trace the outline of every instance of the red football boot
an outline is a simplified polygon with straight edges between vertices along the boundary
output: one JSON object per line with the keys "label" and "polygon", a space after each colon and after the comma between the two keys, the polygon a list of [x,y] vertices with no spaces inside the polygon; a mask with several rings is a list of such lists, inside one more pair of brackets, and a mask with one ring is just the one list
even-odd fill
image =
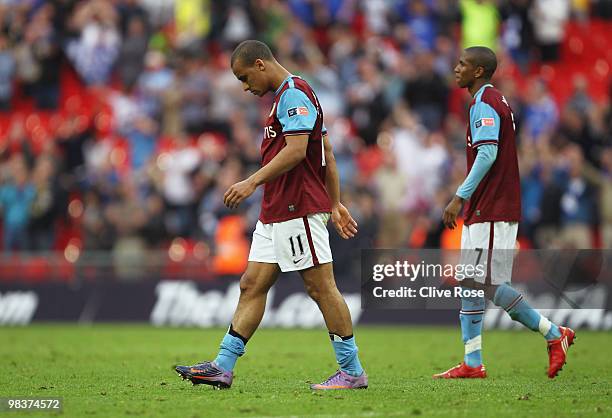
{"label": "red football boot", "polygon": [[548,377],[552,379],[555,378],[566,362],[568,348],[573,344],[575,337],[575,332],[570,328],[558,326],[561,332],[561,336],[557,339],[548,341],[548,347],[549,362]]}
{"label": "red football boot", "polygon": [[442,378],[446,379],[461,378],[486,378],[487,376],[484,364],[476,367],[471,367],[462,362],[462,363],[450,369],[445,372],[433,375],[433,378]]}

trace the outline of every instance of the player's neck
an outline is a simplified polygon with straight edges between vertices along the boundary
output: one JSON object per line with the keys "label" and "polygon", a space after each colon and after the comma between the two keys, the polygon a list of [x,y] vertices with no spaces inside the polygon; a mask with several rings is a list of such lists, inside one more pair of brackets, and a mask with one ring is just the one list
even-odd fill
{"label": "player's neck", "polygon": [[275,63],[272,69],[272,73],[270,78],[272,90],[274,93],[281,86],[285,79],[292,74],[283,67],[283,66],[278,63]]}
{"label": "player's neck", "polygon": [[479,90],[485,85],[490,83],[490,80],[478,79],[467,89],[473,98]]}

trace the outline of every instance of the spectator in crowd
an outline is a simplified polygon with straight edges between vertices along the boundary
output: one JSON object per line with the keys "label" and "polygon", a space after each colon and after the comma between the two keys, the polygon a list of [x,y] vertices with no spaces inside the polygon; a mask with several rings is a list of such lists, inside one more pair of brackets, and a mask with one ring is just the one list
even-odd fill
{"label": "spectator in crowd", "polygon": [[500,4],[501,9],[500,11],[504,20],[504,27],[501,36],[502,43],[509,51],[513,59],[524,74],[528,71],[530,62],[532,61],[532,46],[534,42],[533,26],[530,20],[530,5],[532,0],[511,0]]}
{"label": "spectator in crowd", "polygon": [[[382,166],[377,172],[374,179],[375,190],[378,190],[378,207],[380,223],[379,235],[375,241],[381,248],[395,248],[400,247],[405,244],[407,240],[409,224],[404,202],[402,198],[408,189],[408,179],[400,171],[398,158],[392,149],[388,148],[384,153]],[[391,135],[383,132],[381,135]]]}
{"label": "spectator in crowd", "polygon": [[209,108],[210,100],[211,81],[209,77],[208,70],[200,56],[186,56],[182,72],[178,74],[177,81],[177,88],[181,95],[181,104],[180,108],[181,116],[186,132],[190,134],[195,134],[204,131],[207,127],[207,122],[210,112]]}
{"label": "spectator in crowd", "polygon": [[112,238],[110,226],[105,216],[104,205],[101,194],[96,189],[92,187],[85,192],[83,201],[84,209],[82,220],[82,227],[84,243],[84,249],[87,251],[95,251],[110,250],[112,247]]}
{"label": "spectator in crowd", "polygon": [[556,127],[559,117],[559,111],[556,103],[550,94],[544,82],[540,80],[535,79],[531,81],[527,94],[526,103],[524,108],[523,121],[526,137],[533,141],[538,141],[544,136],[550,135]]}
{"label": "spectator in crowd", "polygon": [[59,104],[60,63],[61,59],[57,33],[53,25],[53,19],[56,12],[53,4],[47,2],[34,12],[30,25],[24,28],[24,32],[19,36],[23,36],[23,41],[17,49],[17,62],[18,74],[24,84],[27,93],[33,97],[38,108],[46,110],[56,109]]}
{"label": "spectator in crowd", "polygon": [[432,53],[428,51],[422,51],[417,53],[414,59],[416,66],[414,76],[406,81],[404,89],[404,97],[413,112],[419,116],[421,122],[428,130],[433,131],[437,129],[441,124],[443,118],[447,112],[448,88],[443,78],[435,71],[434,64],[434,57]]}
{"label": "spectator in crowd", "polygon": [[572,96],[568,99],[567,107],[587,116],[593,105],[593,101],[588,91],[588,80],[583,74],[579,74],[573,77],[573,91]]}
{"label": "spectator in crowd", "polygon": [[106,207],[104,211],[105,217],[114,234],[112,251],[116,274],[122,278],[137,278],[142,274],[146,248],[144,239],[141,233],[147,223],[148,212],[143,200],[139,195],[138,190],[134,181],[126,180],[120,184],[118,194]]}
{"label": "spectator in crowd", "polygon": [[35,197],[36,193],[35,189],[29,178],[30,174],[24,157],[20,154],[16,154],[11,159],[8,165],[9,173],[5,183],[0,186],[0,207],[2,211],[3,229],[3,245],[4,251],[8,253],[20,250],[28,250],[30,242],[28,231],[28,227],[31,217],[31,207]]}
{"label": "spectator in crowd", "polygon": [[39,157],[36,161],[32,174],[32,182],[35,189],[35,196],[31,205],[31,215],[28,232],[31,238],[31,242],[30,249],[37,251],[49,251],[54,249],[56,234],[56,225],[59,215],[61,207],[61,193],[55,175],[55,169],[56,163],[51,155],[47,154]]}
{"label": "spectator in crowd", "polygon": [[573,144],[567,146],[564,152],[565,164],[560,175],[560,179],[562,187],[561,206],[561,220],[562,224],[561,237],[561,243],[564,247],[577,248],[592,248],[592,236],[591,229],[596,223],[597,218],[596,195],[593,183],[585,176],[584,157],[580,148]]}
{"label": "spectator in crowd", "polygon": [[160,119],[162,112],[164,100],[164,96],[170,94],[175,90],[173,84],[175,81],[175,76],[174,71],[168,68],[165,55],[161,51],[152,50],[147,52],[144,59],[145,67],[139,76],[137,83],[137,88],[139,99],[139,105],[146,114],[155,119]]}
{"label": "spectator in crowd", "polygon": [[67,48],[67,54],[72,61],[76,69],[86,83],[90,85],[104,84],[108,82],[111,74],[111,70],[118,56],[121,42],[121,37],[118,27],[118,14],[111,4],[103,0],[89,0],[78,5],[71,21],[71,28],[78,34],[76,39],[69,41]]}
{"label": "spectator in crowd", "polygon": [[372,145],[376,142],[377,135],[381,125],[387,115],[387,108],[385,104],[383,93],[383,82],[375,64],[363,57],[357,62],[358,80],[347,89],[348,111],[360,137],[364,140],[365,144]]}
{"label": "spectator in crowd", "polygon": [[127,27],[117,61],[117,68],[124,88],[128,89],[134,86],[140,74],[142,73],[144,65],[144,60],[148,45],[148,35],[145,21],[143,16],[135,15],[127,23]]}
{"label": "spectator in crowd", "polygon": [[193,176],[197,171],[201,160],[200,152],[190,141],[186,135],[179,135],[174,138],[173,148],[164,155],[162,170],[163,174],[163,195],[166,205],[166,227],[170,234],[189,238],[192,234],[195,216],[196,190],[194,189]]}
{"label": "spectator in crowd", "polygon": [[476,45],[485,46],[495,51],[497,50],[500,20],[500,14],[494,2],[490,0],[460,0],[460,5],[462,18],[461,27],[463,49]]}
{"label": "spectator in crowd", "polygon": [[[201,231],[207,238],[213,238],[219,221],[223,217],[232,214],[223,204],[223,196],[226,190],[242,178],[243,174],[243,167],[241,162],[236,158],[230,158],[219,168],[218,175],[214,177],[213,185],[206,190],[199,204],[198,213],[198,218]],[[248,210],[249,202],[245,202]],[[256,220],[252,224],[256,224]]]}
{"label": "spectator in crowd", "polygon": [[9,45],[9,41],[6,35],[0,33],[0,111],[5,111],[10,110],[12,97],[13,97],[13,79],[15,71],[15,59]]}
{"label": "spectator in crowd", "polygon": [[557,62],[560,58],[560,46],[565,34],[565,26],[570,14],[570,0],[534,0],[531,7],[530,14],[530,18],[533,24],[535,40],[539,48],[540,55],[540,59],[545,62]]}
{"label": "spectator in crowd", "polygon": [[424,0],[417,0],[409,2],[402,2],[399,11],[400,18],[406,25],[412,36],[413,47],[420,50],[433,50],[438,32],[437,23],[432,11]]}
{"label": "spectator in crowd", "polygon": [[130,130],[126,132],[126,138],[129,144],[130,150],[130,163],[131,169],[137,172],[143,168],[152,157],[157,145],[156,140],[158,128],[156,122],[152,119],[144,115],[140,115],[134,122]]}
{"label": "spectator in crowd", "polygon": [[[602,163],[602,170],[600,175],[598,176],[600,192],[599,202],[600,202],[599,210],[603,227],[602,230],[603,248],[612,248],[612,148],[608,147],[603,150],[601,159]],[[599,172],[595,171],[595,175],[599,174]]]}
{"label": "spectator in crowd", "polygon": [[[131,33],[133,35],[137,33],[139,35],[147,33],[149,24],[147,10],[139,3],[143,3],[138,0],[119,0],[117,3],[117,12],[119,16],[119,26],[122,36],[129,39]],[[136,22],[143,27],[133,27]]]}

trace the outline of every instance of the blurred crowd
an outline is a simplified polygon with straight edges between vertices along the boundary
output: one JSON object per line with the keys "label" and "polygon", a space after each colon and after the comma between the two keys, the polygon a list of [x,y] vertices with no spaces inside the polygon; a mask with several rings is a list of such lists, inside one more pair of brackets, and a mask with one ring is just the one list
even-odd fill
{"label": "blurred crowd", "polygon": [[[361,226],[356,242],[344,243],[332,233],[336,259],[351,255],[357,247],[454,247],[458,232],[444,231],[440,219],[444,207],[466,174],[465,149],[466,110],[470,95],[454,86],[453,68],[463,46],[486,45],[497,51],[499,66],[494,82],[514,108],[522,179],[523,219],[520,229],[521,245],[538,248],[612,246],[612,89],[594,96],[587,63],[562,80],[571,93],[562,98],[552,94],[550,72],[563,67],[567,25],[573,23],[588,28],[597,20],[612,33],[612,1],[564,0],[287,0],[51,0],[0,0],[0,195],[3,252],[64,250],[68,244],[83,251],[108,251],[133,258],[151,249],[169,249],[172,257],[191,251],[213,261],[218,272],[238,272],[244,265],[251,233],[259,212],[260,190],[237,211],[226,210],[221,199],[226,188],[258,168],[260,143],[271,97],[259,100],[244,92],[229,68],[229,55],[238,42],[252,37],[269,43],[281,65],[310,82],[320,99],[340,170],[343,199]],[[604,58],[598,71],[609,86],[611,57]]]}

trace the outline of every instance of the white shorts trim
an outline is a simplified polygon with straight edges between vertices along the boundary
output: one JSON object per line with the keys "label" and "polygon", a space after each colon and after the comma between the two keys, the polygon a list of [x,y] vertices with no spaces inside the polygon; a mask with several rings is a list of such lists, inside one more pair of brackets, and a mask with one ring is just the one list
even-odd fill
{"label": "white shorts trim", "polygon": [[461,241],[461,264],[484,266],[477,271],[486,271],[485,275],[475,275],[474,280],[480,283],[497,285],[511,281],[512,269],[518,226],[518,222],[484,222],[463,226]]}
{"label": "white shorts trim", "polygon": [[278,223],[264,224],[258,220],[253,236],[248,261],[278,264],[282,272],[303,270],[317,265],[332,262],[332,255],[329,243],[329,233],[326,226],[330,217],[329,213],[319,213]]}

